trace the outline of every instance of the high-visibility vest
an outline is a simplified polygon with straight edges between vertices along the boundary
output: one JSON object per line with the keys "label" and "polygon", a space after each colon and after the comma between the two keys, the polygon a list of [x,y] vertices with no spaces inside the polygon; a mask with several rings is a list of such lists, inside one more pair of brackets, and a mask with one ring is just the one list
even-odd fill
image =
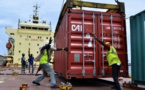
{"label": "high-visibility vest", "polygon": [[112,46],[110,46],[110,50],[108,51],[107,49],[107,58],[109,66],[113,65],[114,64],[121,64],[121,62],[118,56],[116,49]]}
{"label": "high-visibility vest", "polygon": [[49,49],[47,53],[47,50],[45,50],[44,53],[40,58],[40,64],[47,64],[49,59]]}

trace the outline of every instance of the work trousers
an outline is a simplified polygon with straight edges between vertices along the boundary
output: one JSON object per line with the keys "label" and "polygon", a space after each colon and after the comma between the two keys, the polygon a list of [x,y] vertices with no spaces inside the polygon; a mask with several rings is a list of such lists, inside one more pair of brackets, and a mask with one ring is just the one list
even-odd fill
{"label": "work trousers", "polygon": [[41,69],[42,69],[40,65],[39,66],[37,70],[36,74],[36,76]]}
{"label": "work trousers", "polygon": [[21,68],[21,74],[25,74],[25,65],[22,65]]}
{"label": "work trousers", "polygon": [[36,79],[34,81],[39,83],[40,81],[44,79],[44,77],[45,77],[49,74],[50,74],[51,82],[51,86],[52,86],[56,85],[55,74],[54,76],[54,71],[50,66],[49,64],[40,64],[41,69],[42,67],[43,73],[44,74],[42,74]]}
{"label": "work trousers", "polygon": [[121,65],[113,64],[112,67],[112,75],[115,85],[116,90],[121,90],[120,85],[118,79],[118,73],[120,69]]}
{"label": "work trousers", "polygon": [[33,63],[29,63],[29,74],[31,70],[30,70],[32,66],[32,74],[34,71]]}

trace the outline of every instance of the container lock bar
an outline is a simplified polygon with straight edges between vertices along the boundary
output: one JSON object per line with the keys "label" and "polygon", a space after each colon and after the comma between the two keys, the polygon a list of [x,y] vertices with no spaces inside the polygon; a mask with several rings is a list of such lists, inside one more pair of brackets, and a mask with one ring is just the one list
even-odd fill
{"label": "container lock bar", "polygon": [[[94,64],[93,75],[96,76],[96,60],[95,62],[96,58],[96,52],[95,45],[96,47],[95,40],[94,38],[93,43],[93,47],[94,59]],[[95,14],[94,12],[92,16],[93,20],[93,32],[95,35]]]}
{"label": "container lock bar", "polygon": [[110,17],[111,21],[111,33],[112,43],[112,47],[114,43],[113,40],[114,39],[113,32],[113,17],[112,13]]}
{"label": "container lock bar", "polygon": [[83,51],[82,49],[83,59],[83,63],[82,67],[83,71],[82,69],[82,75],[85,76],[85,61],[84,52],[85,48],[84,43],[84,32],[85,34],[84,29],[84,18],[85,16],[83,11],[82,16],[82,43],[83,49],[82,47]]}
{"label": "container lock bar", "polygon": [[[102,44],[102,75],[105,76],[104,63],[104,46]],[[103,29],[104,31],[103,26],[103,12],[100,17],[101,17],[101,29],[102,33],[101,31],[102,35],[102,42],[103,40],[103,33],[104,33]]]}

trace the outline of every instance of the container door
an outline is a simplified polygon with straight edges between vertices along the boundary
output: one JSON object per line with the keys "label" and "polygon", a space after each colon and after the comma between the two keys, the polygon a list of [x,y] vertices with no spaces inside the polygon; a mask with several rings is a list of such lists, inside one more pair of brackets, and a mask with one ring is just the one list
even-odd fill
{"label": "container door", "polygon": [[[87,66],[91,63],[92,63],[91,66],[93,70],[90,71],[92,71],[92,75],[95,76],[96,76],[96,57],[95,52],[96,52],[95,48],[96,44],[95,46],[95,41],[92,36],[91,33],[95,33],[95,14],[93,13],[92,17],[92,21],[91,25],[87,25],[87,22],[89,24],[87,20],[85,22],[85,15],[83,11],[82,16],[82,55],[83,59],[82,57],[83,62],[82,67],[82,75],[85,76],[86,72],[85,67],[87,70],[87,67],[85,66]],[[92,30],[90,30],[89,26],[92,26]],[[88,28],[89,31],[88,31],[84,28]],[[85,44],[86,42],[87,46],[85,48]],[[88,38],[89,40],[90,41],[87,40]],[[89,50],[88,48],[89,48],[90,48]],[[87,52],[87,48],[88,50]]]}
{"label": "container door", "polygon": [[71,34],[69,34],[70,38],[69,42],[70,46],[69,51],[70,49],[69,57],[70,63],[69,61],[70,69],[70,73],[73,73],[74,77],[83,78],[93,78],[95,77],[97,72],[96,69],[96,45],[95,41],[96,42],[93,38],[91,34],[94,33],[95,33],[95,25],[96,18],[94,13],[88,14],[85,13],[87,12],[82,12],[81,14],[79,13],[80,14],[75,13],[71,14],[69,21],[72,21],[70,22],[71,28]]}
{"label": "container door", "polygon": [[[110,42],[112,46],[114,46],[116,49],[119,57],[122,63],[121,69],[120,70],[120,74],[122,74],[122,76],[126,76],[128,75],[127,70],[128,70],[127,63],[128,60],[127,59],[126,37],[125,24],[125,20],[121,17],[122,16],[118,14],[113,15],[115,14],[109,14],[101,13],[100,17],[98,22],[100,22],[99,27],[97,30],[97,37],[103,41],[108,42]],[[108,63],[108,62],[106,58],[106,54],[107,52],[105,48],[100,44],[99,47],[100,48],[102,49],[99,49],[99,54],[100,58],[99,59],[100,64],[98,65],[100,65],[99,68],[100,66],[99,72],[100,74],[101,72],[102,76],[111,76],[112,74],[112,67],[110,66],[109,68]]]}

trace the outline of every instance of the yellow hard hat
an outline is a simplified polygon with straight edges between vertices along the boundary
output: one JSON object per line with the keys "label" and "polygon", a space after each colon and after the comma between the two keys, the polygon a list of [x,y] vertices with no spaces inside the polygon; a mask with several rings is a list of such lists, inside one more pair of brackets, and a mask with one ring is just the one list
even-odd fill
{"label": "yellow hard hat", "polygon": [[110,42],[105,42],[106,45],[110,44]]}

